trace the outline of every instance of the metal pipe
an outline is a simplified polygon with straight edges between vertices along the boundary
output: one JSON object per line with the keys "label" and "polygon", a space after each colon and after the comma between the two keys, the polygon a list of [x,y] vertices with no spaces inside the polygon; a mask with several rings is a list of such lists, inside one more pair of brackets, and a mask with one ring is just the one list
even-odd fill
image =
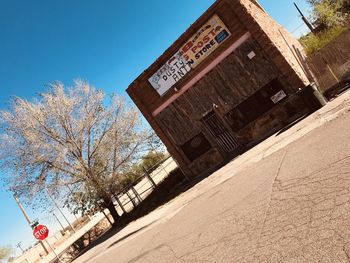
{"label": "metal pipe", "polygon": [[63,231],[65,231],[65,229],[61,222],[58,218],[56,214],[53,212],[53,215],[56,219],[60,225]]}
{"label": "metal pipe", "polygon": [[54,199],[52,198],[47,189],[46,190],[47,194],[56,207],[64,218],[65,220],[71,228],[74,231],[72,232],[76,232],[74,228],[64,214]]}
{"label": "metal pipe", "polygon": [[45,240],[47,244],[50,248],[54,254],[58,261],[58,262],[62,262],[58,255],[54,249],[50,244],[46,238]]}

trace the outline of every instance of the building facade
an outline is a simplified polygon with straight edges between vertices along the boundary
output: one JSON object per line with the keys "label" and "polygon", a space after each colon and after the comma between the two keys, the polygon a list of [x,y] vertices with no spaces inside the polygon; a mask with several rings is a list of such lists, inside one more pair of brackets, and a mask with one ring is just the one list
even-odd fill
{"label": "building facade", "polygon": [[185,174],[191,177],[206,171],[233,157],[247,147],[262,140],[287,124],[310,112],[310,108],[299,92],[310,84],[307,73],[303,68],[300,58],[302,51],[300,44],[288,32],[269,17],[256,1],[248,0],[218,0],[147,69],[128,87],[127,92],[176,160]]}

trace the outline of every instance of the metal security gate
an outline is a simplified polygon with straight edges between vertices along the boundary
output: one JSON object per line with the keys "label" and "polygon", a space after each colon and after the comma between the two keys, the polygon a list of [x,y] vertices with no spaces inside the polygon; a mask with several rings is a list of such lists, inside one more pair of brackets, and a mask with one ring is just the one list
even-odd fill
{"label": "metal security gate", "polygon": [[216,114],[213,110],[203,117],[202,121],[213,137],[214,137],[218,144],[221,149],[226,152],[229,153],[233,151],[239,147],[239,143],[237,141],[231,134],[225,126],[222,121]]}

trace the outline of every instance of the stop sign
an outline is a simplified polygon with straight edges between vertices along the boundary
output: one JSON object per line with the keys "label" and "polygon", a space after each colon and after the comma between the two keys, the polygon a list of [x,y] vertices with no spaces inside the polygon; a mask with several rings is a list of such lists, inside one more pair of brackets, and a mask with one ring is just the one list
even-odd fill
{"label": "stop sign", "polygon": [[33,230],[33,233],[34,237],[38,240],[43,240],[48,237],[49,231],[49,229],[44,225],[40,225],[36,226]]}

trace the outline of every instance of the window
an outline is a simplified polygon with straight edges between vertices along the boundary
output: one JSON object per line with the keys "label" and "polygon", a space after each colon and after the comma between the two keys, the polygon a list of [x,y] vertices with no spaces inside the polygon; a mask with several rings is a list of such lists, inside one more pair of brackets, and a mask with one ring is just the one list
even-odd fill
{"label": "window", "polygon": [[287,94],[283,89],[282,85],[276,78],[262,88],[247,99],[232,110],[226,114],[225,118],[231,126],[234,131],[238,131],[250,123],[282,101],[287,98]]}
{"label": "window", "polygon": [[194,137],[190,140],[181,146],[182,151],[184,152],[187,158],[191,161],[195,160],[196,159],[205,153],[212,148],[211,144],[209,142],[205,137],[203,133],[200,133]]}

